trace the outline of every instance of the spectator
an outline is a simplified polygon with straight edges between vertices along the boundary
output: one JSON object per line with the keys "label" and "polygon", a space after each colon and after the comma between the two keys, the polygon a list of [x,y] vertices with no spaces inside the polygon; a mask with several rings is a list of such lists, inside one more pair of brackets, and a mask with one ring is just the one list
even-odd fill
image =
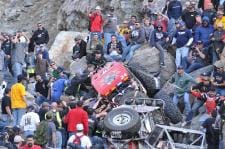
{"label": "spectator", "polygon": [[20,75],[17,77],[18,83],[14,84],[11,89],[10,95],[11,99],[11,104],[12,112],[14,120],[14,126],[19,125],[20,122],[22,117],[25,113],[27,105],[26,102],[26,93],[25,86],[22,84],[25,79],[22,75]]}
{"label": "spectator", "polygon": [[42,78],[46,78],[48,70],[48,63],[46,59],[43,59],[43,57],[42,53],[39,53],[37,56],[37,58],[35,66],[35,73],[36,75],[40,75]]}
{"label": "spectator", "polygon": [[94,51],[93,54],[92,54],[88,57],[87,58],[87,63],[90,64],[94,65],[95,67],[95,69],[99,67],[104,65],[105,64],[105,60],[101,52],[97,50],[98,51]]}
{"label": "spectator", "polygon": [[121,61],[122,59],[122,55],[123,51],[121,42],[119,41],[117,41],[117,39],[116,35],[112,35],[111,37],[111,41],[112,42],[108,43],[107,47],[107,51],[105,55],[104,56],[107,61]]}
{"label": "spectator", "polygon": [[157,27],[158,24],[161,24],[163,32],[167,32],[168,21],[168,17],[159,12],[157,13],[157,17],[155,21],[154,22],[154,27]]}
{"label": "spectator", "polygon": [[211,113],[210,117],[204,121],[204,124],[203,122],[202,127],[206,129],[206,141],[208,146],[207,149],[219,149],[220,135],[220,130],[221,132],[220,125],[220,120],[217,119],[218,115],[217,117],[217,110],[213,110]]}
{"label": "spectator", "polygon": [[131,31],[128,25],[128,21],[126,20],[124,20],[123,24],[119,26],[119,35],[123,36],[125,41],[124,43],[127,47],[130,43],[130,35]]}
{"label": "spectator", "polygon": [[5,62],[6,57],[8,57],[10,56],[7,56],[3,50],[1,48],[0,51],[0,72],[6,71],[4,69],[5,64],[4,60]]}
{"label": "spectator", "polygon": [[204,10],[208,9],[210,6],[211,4],[216,11],[218,6],[219,5],[218,0],[199,0],[198,4],[198,8],[202,8],[200,9]]}
{"label": "spectator", "polygon": [[34,144],[34,136],[32,135],[28,135],[26,138],[26,145],[22,147],[18,148],[21,149],[43,149],[39,146]]}
{"label": "spectator", "polygon": [[171,83],[175,83],[175,92],[173,97],[173,101],[176,106],[180,100],[184,100],[185,111],[185,115],[186,117],[185,122],[189,122],[190,121],[192,117],[191,116],[191,107],[189,99],[189,95],[187,91],[188,90],[188,86],[190,82],[197,83],[191,76],[185,73],[183,68],[182,66],[178,66],[177,71],[172,77],[170,81]]}
{"label": "spectator", "polygon": [[16,82],[17,78],[17,76],[22,74],[22,68],[25,62],[24,62],[26,49],[27,47],[27,43],[23,42],[21,42],[21,34],[17,33],[13,38],[12,40],[13,46],[11,53],[11,57],[12,69],[14,78],[14,82]]}
{"label": "spectator", "polygon": [[203,41],[203,43],[204,47],[208,47],[210,44],[210,36],[212,36],[214,30],[213,26],[209,24],[209,18],[205,16],[204,18],[203,16],[203,20],[202,18],[203,22],[202,25],[196,28],[195,32],[195,36],[194,38],[195,42],[199,41]]}
{"label": "spectator", "polygon": [[196,18],[196,22],[192,29],[193,37],[195,34],[196,28],[197,28],[202,25],[202,17],[200,15],[196,15],[195,20]]}
{"label": "spectator", "polygon": [[165,67],[164,58],[164,51],[167,51],[164,49],[169,40],[169,38],[166,32],[163,32],[163,28],[161,24],[160,24],[158,25],[157,25],[156,29],[153,31],[150,41],[151,46],[153,46],[157,48],[160,52],[159,55],[160,65],[161,67]]}
{"label": "spectator", "polygon": [[43,59],[48,60],[46,61],[50,62],[49,53],[47,48],[46,45],[42,44],[39,45],[40,48],[37,48],[37,54],[41,53],[43,57]]}
{"label": "spectator", "polygon": [[99,42],[98,35],[97,33],[93,33],[92,36],[93,36],[91,42],[91,46],[89,43],[89,46],[87,48],[87,53],[90,54],[94,52],[92,51],[98,50],[103,53],[103,48],[102,43],[100,40]]}
{"label": "spectator", "polygon": [[195,11],[195,7],[194,4],[193,6],[191,2],[187,1],[186,4],[186,8],[187,9],[183,10],[182,15],[182,20],[185,22],[187,29],[192,29],[196,23],[196,17],[198,14],[196,10]]}
{"label": "spectator", "polygon": [[62,69],[61,68],[57,66],[55,62],[51,62],[50,65],[50,66],[52,70],[52,76],[55,78],[59,78],[60,76],[60,72],[62,72]]}
{"label": "spectator", "polygon": [[92,12],[88,14],[90,21],[90,33],[91,31],[90,40],[90,47],[92,47],[92,41],[94,36],[97,35],[98,39],[98,43],[99,41],[101,44],[102,40],[101,42],[102,38],[102,33],[103,25],[104,21],[101,13],[101,8],[100,6],[96,6],[95,11]]}
{"label": "spectator", "polygon": [[206,100],[205,96],[209,91],[211,87],[210,74],[211,73],[205,72],[203,74],[202,72],[199,78],[199,84],[198,84],[194,86],[192,86],[191,90],[191,94],[196,97],[197,100],[195,100],[194,105],[192,107],[192,112],[193,116],[196,116],[200,107],[204,104]]}
{"label": "spectator", "polygon": [[135,29],[135,24],[137,21],[137,16],[132,15],[129,22],[128,21],[128,25],[131,31]]}
{"label": "spectator", "polygon": [[151,23],[149,18],[145,18],[144,20],[143,27],[145,31],[145,37],[146,41],[149,41],[152,33],[154,29],[154,27]]}
{"label": "spectator", "polygon": [[103,48],[106,52],[107,49],[107,46],[111,39],[111,36],[116,34],[117,30],[117,21],[118,21],[116,16],[114,14],[114,7],[110,7],[109,11],[109,15],[108,13],[107,16],[105,20],[103,28],[104,36],[104,44]]}
{"label": "spectator", "polygon": [[90,149],[92,145],[90,138],[86,135],[85,135],[83,131],[84,131],[84,125],[82,123],[78,123],[76,126],[76,128],[77,132],[69,137],[67,144],[68,147],[77,148],[81,147],[86,149]]}
{"label": "spectator", "polygon": [[186,74],[187,73],[191,73],[193,71],[203,67],[207,65],[208,63],[209,65],[209,58],[208,49],[203,47],[203,43],[202,41],[198,41],[195,47],[191,49],[191,51],[189,53],[189,57],[184,57],[183,60],[183,65],[185,69]]}
{"label": "spectator", "polygon": [[35,90],[37,98],[36,99],[37,104],[40,105],[45,101],[47,101],[48,96],[49,97],[48,93],[49,89],[48,85],[48,81],[43,79],[41,79],[43,78],[39,75],[36,76],[36,81],[37,81],[35,85]]}
{"label": "spectator", "polygon": [[5,91],[3,99],[2,97],[1,107],[2,115],[1,119],[0,124],[2,127],[7,126],[12,126],[13,118],[14,120],[12,113],[11,105],[10,92],[11,91],[10,88],[6,88]]}
{"label": "spectator", "polygon": [[11,62],[11,55],[12,45],[12,41],[10,40],[10,36],[8,35],[6,35],[3,42],[1,46],[1,48],[4,52],[7,57],[5,57],[4,62],[4,70],[8,70],[7,69],[12,73]]}
{"label": "spectator", "polygon": [[38,29],[35,31],[34,32],[32,38],[36,45],[45,44],[47,44],[49,41],[49,35],[47,30],[43,27],[42,23],[38,23],[37,25]]}
{"label": "spectator", "polygon": [[83,131],[85,135],[87,135],[89,131],[88,128],[88,116],[87,112],[82,109],[83,103],[82,101],[78,101],[76,107],[76,108],[70,110],[66,116],[64,120],[64,121],[67,125],[67,131],[69,132],[69,136],[70,136],[75,132],[77,131],[75,127],[73,127],[80,123],[83,124],[84,128],[84,131]]}
{"label": "spectator", "polygon": [[73,48],[73,54],[72,58],[74,59],[81,58],[84,56],[86,56],[86,48],[87,44],[82,38],[79,34],[76,38],[75,36],[74,42],[75,40],[75,44]]}
{"label": "spectator", "polygon": [[24,140],[20,135],[16,135],[14,138],[14,145],[15,149],[20,149],[23,145]]}
{"label": "spectator", "polygon": [[212,4],[213,3],[210,3],[207,9],[204,10],[202,14],[202,17],[206,17],[205,16],[209,18],[209,23],[212,25],[213,24],[216,17],[216,12]]}
{"label": "spectator", "polygon": [[222,23],[223,27],[223,30],[225,30],[225,17],[223,12],[221,11],[217,11],[217,16],[214,24],[214,28],[217,29],[219,24]]}
{"label": "spectator", "polygon": [[145,40],[145,31],[143,27],[141,26],[140,22],[136,22],[135,27],[135,28],[136,29],[132,30],[131,37],[131,44],[125,49],[124,50],[126,51],[123,51],[123,59],[125,59],[127,63],[128,62],[129,62],[133,56],[134,52],[138,49],[144,44]]}
{"label": "spectator", "polygon": [[41,106],[39,110],[38,114],[40,118],[40,122],[41,121],[45,120],[45,116],[47,112],[48,112],[50,108],[49,109],[50,106],[48,102],[43,102],[41,105]]}
{"label": "spectator", "polygon": [[182,60],[183,58],[188,56],[189,47],[192,43],[193,42],[193,38],[190,30],[187,29],[185,23],[182,21],[180,21],[179,24],[179,28],[175,34],[174,39],[172,44],[175,43],[176,43],[176,48],[177,46],[176,53],[176,61],[175,59],[176,66],[178,66],[182,65]]}
{"label": "spectator", "polygon": [[20,126],[22,129],[24,133],[23,132],[24,136],[25,137],[26,137],[30,135],[34,135],[34,133],[36,130],[37,126],[40,122],[40,119],[38,114],[34,112],[36,111],[35,110],[34,106],[28,106],[27,109],[27,113],[22,116],[22,118],[20,122]]}
{"label": "spectator", "polygon": [[216,69],[213,73],[212,78],[212,84],[215,88],[218,95],[219,93],[221,96],[225,96],[225,77],[224,66],[221,62],[217,61],[214,65]]}
{"label": "spectator", "polygon": [[45,117],[48,124],[47,126],[48,126],[46,130],[47,130],[47,137],[48,135],[47,140],[47,147],[54,148],[56,148],[57,143],[56,140],[57,142],[56,133],[56,127],[53,121],[53,113],[51,112],[47,112]]}
{"label": "spectator", "polygon": [[180,18],[182,14],[182,5],[180,1],[176,0],[172,0],[170,1],[169,2],[168,7],[167,14],[170,20],[171,19],[175,19],[176,20]]}
{"label": "spectator", "polygon": [[153,13],[156,11],[152,10],[157,6],[154,5],[153,0],[148,0],[147,4],[143,6],[143,7],[141,11],[141,12],[145,18],[146,17],[147,17],[151,19],[152,20],[156,19],[155,18],[155,14]]}

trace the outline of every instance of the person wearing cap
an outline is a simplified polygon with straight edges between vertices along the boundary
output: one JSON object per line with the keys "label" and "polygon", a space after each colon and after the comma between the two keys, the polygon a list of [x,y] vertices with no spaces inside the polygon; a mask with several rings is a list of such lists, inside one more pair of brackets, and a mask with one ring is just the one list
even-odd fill
{"label": "person wearing cap", "polygon": [[89,131],[88,120],[88,116],[87,112],[83,110],[82,105],[83,107],[83,101],[79,100],[76,105],[76,107],[70,110],[67,114],[64,119],[64,121],[67,125],[67,131],[69,132],[69,136],[70,136],[75,132],[77,131],[75,126],[80,123],[83,124],[84,128],[83,132],[84,132],[85,135],[87,135]]}
{"label": "person wearing cap", "polygon": [[201,15],[203,17],[207,16],[209,19],[210,24],[213,25],[214,21],[216,17],[216,10],[214,8],[212,3],[209,3],[209,4],[208,8],[203,11]]}
{"label": "person wearing cap", "polygon": [[1,111],[2,115],[1,116],[0,125],[4,127],[5,126],[12,126],[13,119],[14,119],[12,114],[11,103],[10,93],[11,89],[10,88],[6,88],[5,91],[3,99],[2,97],[1,107]]}
{"label": "person wearing cap", "polygon": [[35,132],[37,127],[40,122],[40,119],[38,114],[34,112],[36,111],[35,110],[34,106],[28,106],[27,109],[27,113],[23,115],[20,122],[20,126],[22,129],[24,133],[23,132],[24,137],[27,137],[29,135],[34,135],[34,131]]}
{"label": "person wearing cap", "polygon": [[211,42],[210,43],[210,38],[212,35],[214,31],[214,29],[212,25],[210,25],[210,22],[209,17],[205,16],[204,16],[202,20],[203,20],[202,25],[196,28],[195,33],[194,39],[195,43],[198,41],[203,41],[203,43],[204,47],[208,47],[209,46]]}
{"label": "person wearing cap", "polygon": [[74,38],[75,44],[73,48],[73,53],[72,58],[75,59],[79,59],[83,57],[84,56],[86,56],[87,52],[86,53],[87,43],[83,40],[81,35],[79,35]]}
{"label": "person wearing cap", "polygon": [[175,44],[177,48],[176,51],[176,56],[175,60],[176,66],[179,66],[183,64],[182,62],[183,58],[188,56],[189,48],[190,45],[192,44],[193,40],[192,34],[190,30],[186,28],[185,22],[181,21],[179,23],[179,28],[176,32],[173,39],[172,44],[176,43]]}
{"label": "person wearing cap", "polygon": [[32,36],[32,38],[36,45],[45,44],[47,44],[49,41],[49,35],[47,30],[43,27],[42,23],[38,23],[37,26],[37,30],[35,31],[34,32]]}
{"label": "person wearing cap", "polygon": [[185,109],[184,113],[186,117],[185,121],[187,122],[191,120],[192,117],[191,112],[191,105],[190,103],[188,89],[189,85],[191,82],[197,84],[198,82],[188,74],[184,72],[183,66],[178,66],[177,68],[177,72],[171,77],[171,81],[170,79],[169,82],[174,84],[175,85],[175,89],[173,98],[173,102],[176,106],[182,99],[184,102]]}
{"label": "person wearing cap", "polygon": [[199,83],[196,85],[192,86],[190,91],[193,96],[196,97],[196,98],[192,107],[192,115],[193,117],[197,115],[199,108],[203,106],[205,102],[205,96],[210,90],[211,86],[211,82],[210,77],[211,73],[209,72],[204,72],[199,75],[201,76],[197,78]]}
{"label": "person wearing cap", "polygon": [[159,55],[160,65],[161,67],[165,67],[164,58],[164,53],[165,49],[164,49],[169,40],[168,34],[165,32],[163,32],[163,26],[160,24],[158,24],[156,28],[153,31],[151,35],[150,41],[150,45],[157,48],[160,52]]}
{"label": "person wearing cap", "polygon": [[20,135],[16,135],[14,138],[14,146],[16,149],[20,149],[20,147],[22,147],[24,140]]}
{"label": "person wearing cap", "polygon": [[196,23],[196,18],[195,18],[198,14],[198,13],[195,8],[195,3],[194,1],[190,2],[191,1],[186,1],[186,9],[183,10],[182,15],[181,17],[184,22],[185,22],[187,29],[192,29]]}
{"label": "person wearing cap", "polygon": [[35,145],[35,143],[34,136],[32,135],[28,135],[26,138],[26,145],[23,146],[18,149],[42,149],[39,145]]}
{"label": "person wearing cap", "polygon": [[204,48],[203,46],[203,42],[201,41],[197,41],[196,45],[192,47],[190,51],[188,56],[183,58],[182,65],[183,63],[184,68],[186,73],[191,73],[193,71],[203,67],[209,64],[210,62],[209,52],[208,48]]}
{"label": "person wearing cap", "polygon": [[25,114],[27,105],[26,98],[26,90],[24,84],[23,86],[23,81],[25,81],[25,77],[23,75],[19,75],[17,78],[18,82],[11,87],[10,98],[11,96],[11,104],[12,112],[14,120],[13,122],[14,122],[13,124],[14,126],[19,125],[20,122],[23,115]]}
{"label": "person wearing cap", "polygon": [[89,31],[91,32],[90,37],[90,48],[92,45],[92,40],[94,35],[97,35],[99,43],[100,42],[102,42],[102,33],[103,25],[104,21],[101,13],[101,8],[100,6],[96,6],[95,10],[91,12],[88,11],[89,21],[90,25],[89,23]]}
{"label": "person wearing cap", "polygon": [[215,67],[215,71],[213,73],[211,80],[212,84],[215,88],[216,89],[216,93],[222,95],[220,96],[225,96],[225,76],[224,67],[224,63],[223,63],[219,61],[217,61],[217,63],[216,61],[214,65]]}
{"label": "person wearing cap", "polygon": [[80,144],[79,146],[86,149],[90,149],[92,145],[90,138],[86,135],[85,135],[83,131],[84,131],[84,127],[82,123],[78,123],[76,126],[76,131],[77,129],[76,133],[69,137],[67,144],[67,146],[73,146],[73,144],[75,145],[74,139],[75,141],[77,138],[78,136],[80,140]]}
{"label": "person wearing cap", "polygon": [[217,12],[216,16],[217,15],[216,19],[214,23],[214,28],[217,29],[218,28],[218,24],[221,23],[222,23],[223,27],[222,25],[224,31],[225,29],[225,19],[224,12],[222,11],[217,11]]}

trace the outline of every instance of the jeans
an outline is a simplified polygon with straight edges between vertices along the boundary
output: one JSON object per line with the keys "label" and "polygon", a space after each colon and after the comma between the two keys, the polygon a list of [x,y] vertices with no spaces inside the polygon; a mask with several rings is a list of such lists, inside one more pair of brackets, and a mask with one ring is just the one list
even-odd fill
{"label": "jeans", "polygon": [[178,103],[180,99],[181,101],[182,97],[184,101],[185,111],[186,119],[190,120],[192,118],[187,116],[191,116],[190,112],[191,114],[191,107],[189,98],[189,94],[185,92],[183,96],[178,97],[177,94],[174,94],[173,98],[173,102],[176,106]]}
{"label": "jeans", "polygon": [[223,88],[216,88],[215,91],[216,89],[216,93],[222,95],[220,96],[225,96],[225,89]]}
{"label": "jeans", "polygon": [[200,107],[204,105],[204,101],[200,100],[197,99],[194,103],[194,105],[192,107],[192,115],[195,116],[196,116],[198,111]]}
{"label": "jeans", "polygon": [[94,137],[90,137],[91,141],[93,146],[100,145],[102,146],[100,147],[104,146],[104,149],[107,149],[108,148],[106,140],[97,136],[92,136]]}
{"label": "jeans", "polygon": [[126,50],[126,52],[129,54],[127,54],[125,59],[127,59],[125,60],[129,62],[132,58],[134,54],[134,52],[142,46],[142,44],[137,44],[133,45],[129,45]]}
{"label": "jeans", "polygon": [[23,135],[25,139],[28,135],[34,135],[34,132],[29,130],[25,131],[24,131]]}
{"label": "jeans", "polygon": [[192,71],[196,70],[205,66],[203,63],[198,62],[194,62],[184,71],[187,73],[191,73]]}
{"label": "jeans", "polygon": [[169,36],[172,37],[175,35],[176,29],[175,21],[177,21],[175,19],[171,18],[170,20],[169,18],[168,24],[168,28],[167,28]]}
{"label": "jeans", "polygon": [[22,117],[25,113],[26,111],[26,109],[20,108],[15,108],[17,109],[13,109],[12,112],[14,119],[14,121],[13,126],[19,125]]}
{"label": "jeans", "polygon": [[56,133],[56,148],[60,148],[58,149],[62,148],[62,137],[61,132],[57,130]]}
{"label": "jeans", "polygon": [[105,55],[106,53],[108,43],[112,42],[111,41],[111,36],[115,34],[116,33],[104,33],[104,44],[103,48]]}
{"label": "jeans", "polygon": [[176,51],[176,58],[175,62],[177,67],[181,65],[182,63],[183,58],[188,56],[189,48],[187,47],[180,47],[182,48],[177,48]]}
{"label": "jeans", "polygon": [[104,54],[105,59],[108,61],[121,61],[122,60],[122,56],[120,55],[110,55]]}
{"label": "jeans", "polygon": [[1,117],[0,123],[0,127],[3,128],[7,126],[12,126],[13,125],[13,121],[11,120],[9,115],[7,114],[2,114]]}
{"label": "jeans", "polygon": [[17,83],[17,76],[22,74],[22,68],[23,64],[16,62],[13,64],[12,65],[12,69],[15,83],[16,81]]}
{"label": "jeans", "polygon": [[159,56],[160,65],[162,63],[164,63],[164,51],[165,51],[163,47],[166,43],[165,41],[158,41],[157,43],[156,41],[155,47],[160,51]]}
{"label": "jeans", "polygon": [[66,147],[67,141],[67,134],[65,129],[63,128],[57,130],[61,132],[62,142],[62,148]]}

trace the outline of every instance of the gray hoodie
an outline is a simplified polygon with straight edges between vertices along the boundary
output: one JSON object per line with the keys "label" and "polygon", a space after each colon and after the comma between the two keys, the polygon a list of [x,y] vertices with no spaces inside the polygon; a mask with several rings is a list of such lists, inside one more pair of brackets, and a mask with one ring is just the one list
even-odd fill
{"label": "gray hoodie", "polygon": [[24,63],[25,55],[26,48],[28,47],[27,43],[15,43],[13,46],[13,47],[11,51],[11,61],[13,65],[16,61],[17,62],[21,64],[22,64]]}

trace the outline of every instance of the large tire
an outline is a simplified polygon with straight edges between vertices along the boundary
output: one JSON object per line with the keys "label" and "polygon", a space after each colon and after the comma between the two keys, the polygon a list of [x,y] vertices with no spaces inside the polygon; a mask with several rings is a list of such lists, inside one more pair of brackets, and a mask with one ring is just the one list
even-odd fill
{"label": "large tire", "polygon": [[[104,127],[104,130],[108,133],[112,132],[113,131],[121,131],[123,140],[124,139],[126,138],[130,138],[135,135],[136,135],[139,130],[141,126],[141,121],[139,115],[135,110],[128,108],[120,107],[122,108],[117,108],[109,112],[104,119],[103,123]],[[125,121],[121,121],[121,116],[123,116],[123,117]]]}
{"label": "large tire", "polygon": [[180,111],[177,106],[173,103],[172,99],[167,93],[162,90],[161,90],[153,97],[164,100],[165,104],[164,109],[165,116],[169,118],[172,123],[176,124],[182,121],[182,115]]}
{"label": "large tire", "polygon": [[152,96],[155,92],[155,89],[157,89],[154,78],[153,73],[154,72],[161,72],[159,78],[160,76],[160,81],[162,85],[166,82],[175,71],[175,66],[174,59],[170,54],[166,52],[164,54],[165,58],[165,63],[166,67],[161,69],[159,63],[159,50],[155,48],[151,48],[147,45],[148,46],[144,46],[136,51],[133,57],[129,63],[128,62],[128,66],[131,70],[143,84],[146,89],[147,89],[148,95]]}

